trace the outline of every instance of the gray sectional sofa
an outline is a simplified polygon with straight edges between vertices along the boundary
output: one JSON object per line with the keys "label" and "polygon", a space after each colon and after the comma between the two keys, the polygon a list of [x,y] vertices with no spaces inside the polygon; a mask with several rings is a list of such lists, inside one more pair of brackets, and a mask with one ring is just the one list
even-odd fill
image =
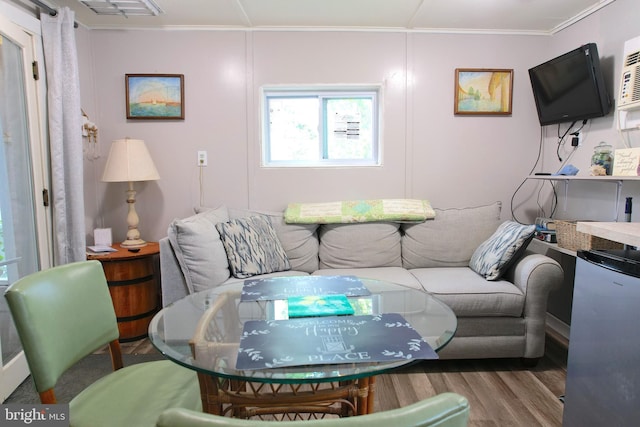
{"label": "gray sectional sofa", "polygon": [[273,213],[227,208],[205,209],[188,218],[174,220],[168,230],[168,236],[160,240],[160,254],[162,297],[165,306],[189,293],[244,280],[231,275],[224,246],[215,225],[230,219],[247,217],[259,214],[268,216],[289,261],[289,270],[266,274],[261,277],[289,275],[351,275],[394,282],[430,292],[451,307],[459,319],[455,337],[438,355],[443,359],[494,358],[519,357],[533,363],[544,354],[546,309],[549,292],[563,281],[563,270],[557,262],[543,255],[522,251],[499,280],[487,280],[468,267],[475,249],[493,234],[500,224],[500,202],[488,205],[468,208],[435,209],[436,218],[420,223],[379,222],[344,224],[286,224],[282,213]]}

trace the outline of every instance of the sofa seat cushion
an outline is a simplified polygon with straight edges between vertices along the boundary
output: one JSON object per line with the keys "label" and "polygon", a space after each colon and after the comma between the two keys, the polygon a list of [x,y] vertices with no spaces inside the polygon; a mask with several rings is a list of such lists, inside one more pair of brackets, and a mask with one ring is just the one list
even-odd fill
{"label": "sofa seat cushion", "polygon": [[408,270],[418,279],[426,291],[433,294],[449,306],[458,317],[508,316],[520,317],[523,312],[525,297],[520,289],[506,280],[487,281],[468,267],[443,267],[439,268],[424,268]]}
{"label": "sofa seat cushion", "polygon": [[399,284],[416,289],[422,289],[421,285],[416,278],[410,272],[403,268],[399,267],[373,267],[371,268],[359,268],[337,269],[324,269],[318,270],[312,274],[315,275],[333,276],[340,275],[349,275],[358,277],[385,281]]}
{"label": "sofa seat cushion", "polygon": [[401,267],[401,238],[398,223],[373,223],[343,224],[321,224],[319,231],[320,245],[319,249],[320,269],[333,268],[339,269],[346,268],[391,267]]}
{"label": "sofa seat cushion", "polygon": [[405,268],[450,267],[468,266],[470,259],[477,247],[494,233],[500,223],[501,203],[497,202],[489,205],[465,208],[435,209],[436,215],[435,219],[418,224],[402,224],[402,264]]}

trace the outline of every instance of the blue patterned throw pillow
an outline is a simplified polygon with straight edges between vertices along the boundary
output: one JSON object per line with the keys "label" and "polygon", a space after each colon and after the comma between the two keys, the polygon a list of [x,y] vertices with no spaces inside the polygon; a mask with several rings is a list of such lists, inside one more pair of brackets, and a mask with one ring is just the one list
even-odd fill
{"label": "blue patterned throw pillow", "polygon": [[237,278],[246,278],[256,275],[288,270],[290,269],[290,264],[286,254],[268,218],[264,216],[252,216],[215,224],[225,248],[232,275]]}
{"label": "blue patterned throw pillow", "polygon": [[535,231],[535,225],[522,225],[513,221],[506,221],[499,226],[492,236],[481,244],[475,251],[469,263],[470,268],[488,280],[498,280],[509,267],[526,248],[533,236]]}

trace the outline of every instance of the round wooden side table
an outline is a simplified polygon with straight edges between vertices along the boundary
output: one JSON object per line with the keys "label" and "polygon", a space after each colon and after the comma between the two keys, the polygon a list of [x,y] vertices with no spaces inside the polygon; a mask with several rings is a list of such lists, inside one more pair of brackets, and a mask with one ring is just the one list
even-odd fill
{"label": "round wooden side table", "polygon": [[121,247],[119,242],[111,246],[118,252],[95,254],[88,254],[86,259],[95,259],[102,263],[117,318],[121,342],[135,341],[147,337],[149,323],[158,309],[158,303],[159,295],[156,263],[159,252],[159,243],[150,241],[147,245],[134,252]]}

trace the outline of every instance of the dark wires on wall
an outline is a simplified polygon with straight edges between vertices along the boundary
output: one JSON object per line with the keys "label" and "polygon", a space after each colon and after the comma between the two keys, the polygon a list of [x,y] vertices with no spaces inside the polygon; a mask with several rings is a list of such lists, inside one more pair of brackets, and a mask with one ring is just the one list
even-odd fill
{"label": "dark wires on wall", "polygon": [[[566,136],[570,135],[577,138],[589,119],[585,119],[577,130],[572,130],[578,121],[573,121],[571,124],[561,136],[560,131],[560,124],[558,124],[557,132],[558,138],[557,149],[556,153],[559,161],[564,162],[560,154],[560,148],[564,144]],[[555,184],[549,180],[552,190],[551,211],[547,217],[553,218],[553,216],[557,207],[558,199]],[[521,224],[523,223],[516,218],[514,210],[514,199],[516,195],[528,178],[525,178],[522,182],[516,189],[513,194],[511,200],[511,212],[513,220]],[[542,150],[543,138],[543,129],[541,126],[538,155],[529,175],[533,174],[540,160]],[[539,188],[537,203],[539,209],[543,216],[547,216],[544,208],[540,202],[540,195],[544,185]],[[567,161],[571,157],[571,153],[567,159]],[[574,152],[577,147],[578,146],[574,146]]]}
{"label": "dark wires on wall", "polygon": [[[560,155],[560,149],[562,145],[564,145],[565,139],[578,121],[573,121],[561,137],[560,132],[560,124],[558,124],[557,131],[558,138],[557,147],[557,156],[559,161],[562,162],[563,160]],[[576,130],[570,133],[571,135],[577,137],[588,121],[588,119],[582,120],[582,125]]]}
{"label": "dark wires on wall", "polygon": [[[511,213],[513,220],[521,224],[525,224],[516,218],[515,214],[514,201],[516,195],[525,183],[529,179],[525,177],[525,178],[516,189],[512,195],[511,199],[510,204]],[[534,164],[529,173],[529,175],[533,174],[536,169],[541,157],[542,151],[542,145],[544,140],[543,135],[543,127],[540,128],[539,144],[539,148],[536,160]],[[553,193],[552,209],[551,216],[555,211],[555,207],[557,204],[557,195],[555,189],[552,183]],[[544,212],[544,208],[541,205],[539,201],[539,196],[542,188],[542,186],[538,192],[538,199],[537,204],[540,211]]]}

